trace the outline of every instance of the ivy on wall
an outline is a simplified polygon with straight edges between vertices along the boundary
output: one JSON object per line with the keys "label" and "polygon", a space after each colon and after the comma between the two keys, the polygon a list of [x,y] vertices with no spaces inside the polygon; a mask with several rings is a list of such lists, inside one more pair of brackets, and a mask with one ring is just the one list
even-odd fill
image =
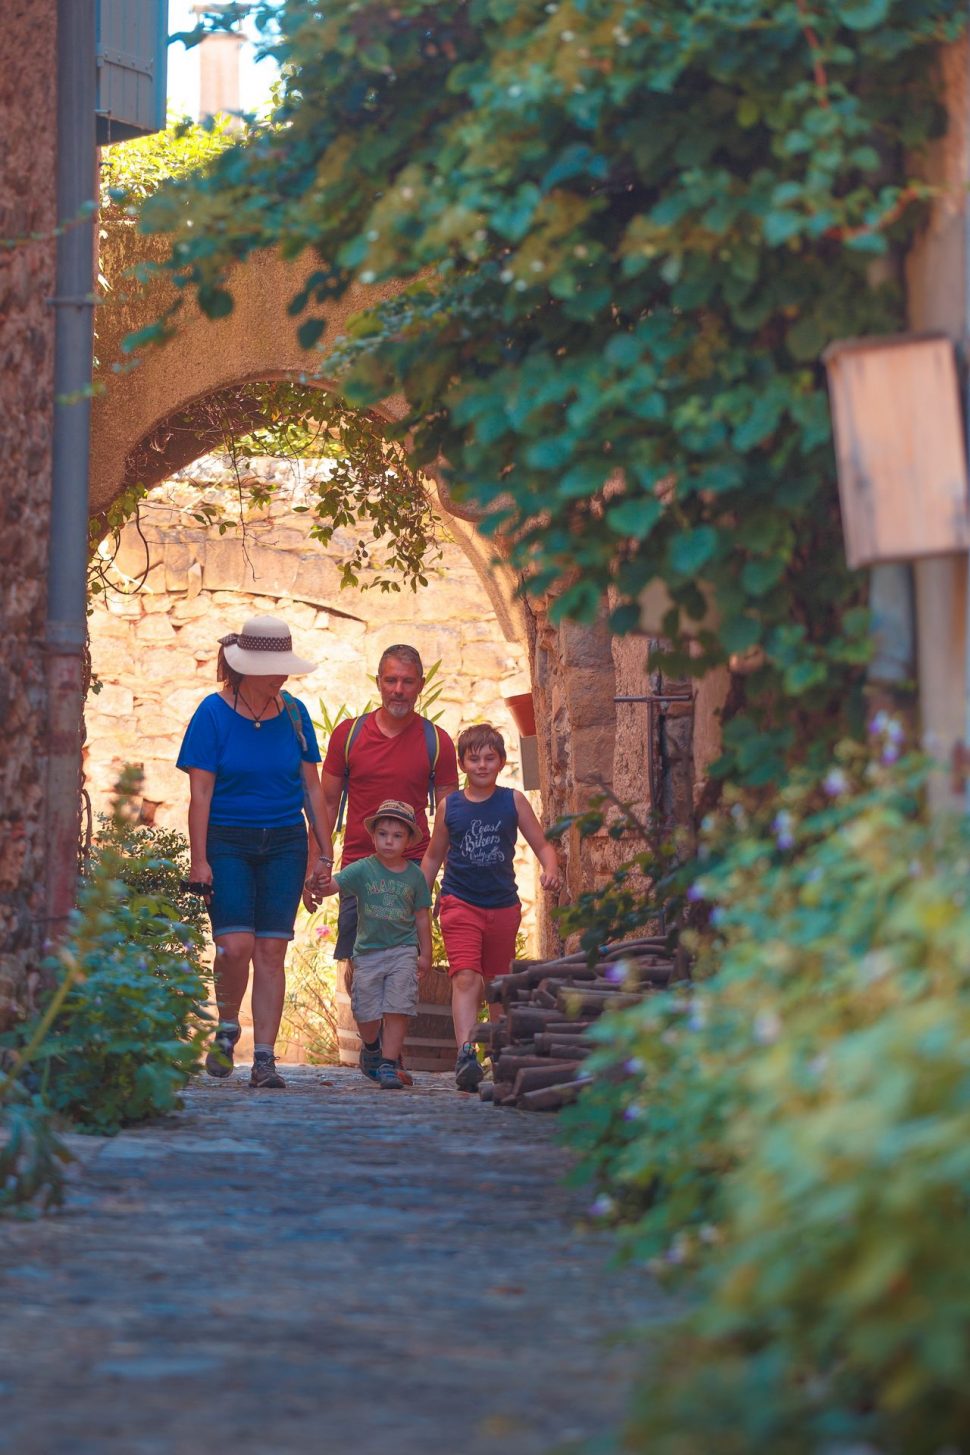
{"label": "ivy on wall", "polygon": [[[402,446],[387,440],[378,421],[365,411],[348,407],[330,391],[293,383],[245,383],[194,404],[183,416],[166,421],[161,438],[148,442],[147,453],[183,436],[190,452],[217,449],[226,455],[239,483],[239,521],[199,501],[198,523],[216,526],[222,532],[240,523],[247,510],[264,505],[277,486],[248,472],[252,458],[330,459],[330,471],[316,479],[313,499],[306,508],[308,538],[328,544],[337,530],[366,526],[351,555],[342,560],[342,585],[361,589],[361,570],[369,568],[369,585],[386,593],[427,586],[427,572],[440,556],[441,524],[437,521],[424,483],[411,467]],[[137,216],[141,205],[169,181],[197,176],[231,145],[247,145],[270,123],[252,118],[240,136],[223,116],[195,123],[170,117],[167,129],[102,152],[100,179],[103,230]],[[138,528],[139,506],[147,491],[143,485],[134,485],[90,521],[89,591],[92,597],[118,587],[110,569],[125,525],[133,520]],[[109,294],[121,280],[101,275],[101,285]],[[146,542],[146,573],[151,560]],[[137,579],[129,589],[141,589]]]}
{"label": "ivy on wall", "polygon": [[[697,639],[692,671],[758,648],[765,663],[746,680],[717,771],[767,785],[824,727],[850,718],[867,646],[862,581],[844,569],[826,401],[818,354],[830,338],[894,330],[903,320],[897,258],[919,221],[928,189],[908,175],[907,162],[944,124],[933,90],[932,55],[964,25],[963,10],[947,0],[464,0],[319,3],[259,4],[256,19],[286,76],[273,124],[215,156],[203,173],[162,188],[144,203],[141,226],[172,235],[168,273],[215,318],[232,310],[230,264],[268,245],[309,258],[307,283],[289,304],[302,343],[339,370],[347,403],[366,409],[393,392],[405,396],[409,412],[398,429],[415,468],[445,458],[454,496],[484,509],[536,591],[556,590],[555,614],[590,621],[612,588],[616,631],[636,626],[640,592],[658,577],[669,591],[667,666],[684,669],[688,636]],[[320,307],[350,286],[402,281],[405,290],[356,317],[349,338],[327,338]],[[132,342],[136,345],[175,326],[170,316]]]}

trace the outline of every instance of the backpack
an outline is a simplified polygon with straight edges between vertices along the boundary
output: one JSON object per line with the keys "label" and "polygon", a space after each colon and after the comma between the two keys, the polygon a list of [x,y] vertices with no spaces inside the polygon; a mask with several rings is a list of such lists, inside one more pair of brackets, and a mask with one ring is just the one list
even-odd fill
{"label": "backpack", "polygon": [[[436,805],[435,782],[436,768],[440,753],[440,736],[437,726],[427,718],[421,717],[421,721],[429,763],[428,802],[430,813],[434,813]],[[335,831],[339,831],[342,827],[349,793],[350,777],[350,751],[369,713],[355,719],[348,734],[345,746],[343,783],[338,810]]]}
{"label": "backpack", "polygon": [[292,727],[299,743],[302,753],[307,752],[307,744],[298,707],[297,701],[288,691],[282,691],[281,696]]}
{"label": "backpack", "polygon": [[[307,743],[297,701],[290,693],[282,690],[281,695],[288,718],[299,743],[301,753],[305,754],[307,750]],[[318,843],[322,844],[317,830],[316,818],[301,770],[301,782],[303,798],[303,808],[307,823]]]}

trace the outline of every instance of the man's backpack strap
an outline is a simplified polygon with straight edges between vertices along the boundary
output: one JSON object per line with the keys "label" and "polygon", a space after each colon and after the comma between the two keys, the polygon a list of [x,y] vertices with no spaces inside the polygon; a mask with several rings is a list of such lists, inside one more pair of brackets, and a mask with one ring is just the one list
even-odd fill
{"label": "man's backpack strap", "polygon": [[[283,691],[281,695],[286,712],[299,744],[302,754],[306,753],[308,747],[297,700],[289,692]],[[322,848],[322,841],[319,836],[314,809],[306,785],[301,773],[304,812],[310,829]]]}
{"label": "man's backpack strap", "polygon": [[435,784],[437,763],[440,755],[440,736],[437,726],[427,718],[421,718],[429,761],[429,778],[428,793],[429,813],[434,814],[436,807],[436,789]]}
{"label": "man's backpack strap", "polygon": [[335,831],[339,831],[342,827],[349,793],[350,771],[350,751],[364,724],[367,714],[353,720],[345,744],[343,782],[335,827]]}

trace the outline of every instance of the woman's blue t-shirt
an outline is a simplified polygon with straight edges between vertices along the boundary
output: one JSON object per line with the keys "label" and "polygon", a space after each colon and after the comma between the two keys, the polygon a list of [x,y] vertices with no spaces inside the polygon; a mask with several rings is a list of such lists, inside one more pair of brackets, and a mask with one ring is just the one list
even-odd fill
{"label": "woman's blue t-shirt", "polygon": [[186,772],[192,767],[215,773],[215,782],[208,823],[221,826],[288,827],[301,822],[303,803],[302,761],[318,763],[321,757],[312,723],[303,702],[297,702],[307,749],[303,753],[293,725],[286,710],[255,728],[252,721],[236,712],[219,693],[210,694],[200,703],[187,727],[176,766]]}

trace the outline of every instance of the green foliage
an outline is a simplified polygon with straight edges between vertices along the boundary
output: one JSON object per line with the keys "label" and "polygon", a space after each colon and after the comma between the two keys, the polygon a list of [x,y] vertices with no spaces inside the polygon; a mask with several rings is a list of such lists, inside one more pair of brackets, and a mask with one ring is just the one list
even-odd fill
{"label": "green foliage", "polygon": [[698,979],[601,1025],[602,1061],[623,1069],[570,1114],[572,1133],[602,1189],[596,1210],[625,1219],[627,1251],[658,1269],[700,1268],[699,1301],[647,1379],[622,1448],[662,1455],[807,1454],[862,1444],[885,1455],[922,1455],[962,1446],[970,1418],[964,1370],[970,1349],[970,1278],[961,1252],[970,1199],[970,1014],[970,826],[926,820],[918,809],[925,770],[910,759],[896,765],[898,729],[882,720],[879,762],[848,746],[824,779],[793,780],[770,816],[751,812],[738,800],[730,826],[714,830],[698,889],[712,906],[713,931],[698,944]]}
{"label": "green foliage", "polygon": [[[760,644],[766,665],[749,677],[718,772],[769,785],[826,730],[851,728],[859,668],[868,651],[860,582],[844,568],[820,351],[831,338],[897,329],[904,317],[900,293],[871,262],[906,245],[930,190],[908,176],[908,161],[942,125],[929,71],[935,48],[965,25],[964,12],[943,0],[661,0],[647,7],[628,0],[403,0],[391,10],[377,0],[322,3],[257,4],[257,19],[287,75],[273,127],[220,154],[206,173],[164,188],[144,203],[142,227],[172,236],[168,267],[180,291],[214,314],[229,304],[232,263],[273,245],[291,259],[308,252],[312,271],[289,305],[303,344],[321,350],[321,374],[339,373],[347,404],[365,409],[399,393],[409,408],[396,430],[415,469],[446,460],[452,494],[482,510],[536,590],[557,589],[556,614],[591,621],[610,586],[616,593],[615,627],[629,630],[641,588],[661,576],[671,593],[668,666],[687,669],[685,634],[704,612],[703,581],[715,599],[720,625],[701,633],[692,672]],[[353,316],[343,339],[328,339],[319,309],[348,290],[393,281],[405,289]]]}
{"label": "green foliage", "polygon": [[[176,907],[175,883],[185,868],[184,850],[179,836],[134,827],[129,820],[131,796],[138,790],[131,775],[122,781],[110,825],[99,841],[66,937],[47,966],[58,979],[56,1017],[28,1058],[40,1075],[40,1089],[47,1106],[72,1120],[82,1130],[113,1133],[126,1124],[173,1110],[180,1104],[180,1091],[197,1064],[206,991],[199,969],[203,939],[198,910],[185,899],[185,914]],[[35,1023],[29,1023],[17,1033],[18,1044],[31,1041]],[[174,862],[157,851],[164,847],[178,855]]]}
{"label": "green foliage", "polygon": [[225,116],[208,118],[200,124],[170,116],[165,129],[125,143],[104,148],[101,153],[100,169],[101,203],[103,210],[118,207],[133,208],[155,192],[162,183],[201,171],[230,146],[239,143],[240,137]]}
{"label": "green foliage", "polygon": [[22,1215],[36,1210],[47,1211],[62,1205],[64,1198],[63,1166],[72,1159],[54,1129],[50,1109],[38,1095],[16,1080],[0,1072],[0,1213],[14,1212]]}
{"label": "green foliage", "polygon": [[[307,536],[328,546],[335,532],[366,526],[383,553],[377,558],[371,545],[359,538],[353,553],[341,566],[341,587],[400,592],[406,584],[413,591],[428,585],[428,572],[440,558],[439,532],[425,485],[410,466],[403,447],[386,439],[379,425],[365,412],[349,408],[330,390],[275,383],[247,385],[236,394],[248,400],[258,422],[249,434],[231,443],[231,455],[238,474],[253,456],[292,459],[327,457],[330,469],[317,480]],[[273,491],[264,483],[247,482],[245,494],[252,505],[260,505]],[[364,569],[376,572],[372,580],[361,581]]]}
{"label": "green foliage", "polygon": [[[189,878],[190,860],[187,838],[178,831],[140,823],[121,805],[116,805],[111,815],[100,816],[84,877],[87,882],[105,873],[118,877],[131,897],[160,901],[175,913],[169,922],[168,938],[152,938],[153,946],[189,962],[193,970],[202,976],[204,939],[208,930],[208,916],[202,900],[180,887]],[[189,939],[182,933],[186,926],[194,932]]]}

